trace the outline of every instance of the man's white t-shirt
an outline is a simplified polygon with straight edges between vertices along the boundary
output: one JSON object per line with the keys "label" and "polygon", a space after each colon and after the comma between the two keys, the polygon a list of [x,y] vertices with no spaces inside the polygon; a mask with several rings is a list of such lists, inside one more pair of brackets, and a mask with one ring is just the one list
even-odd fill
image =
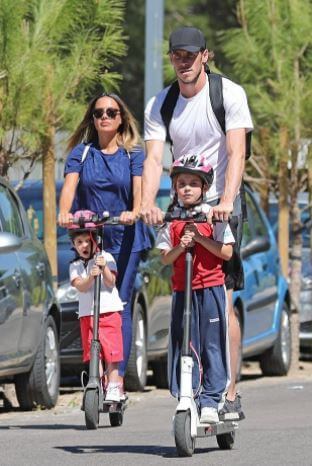
{"label": "man's white t-shirt", "polygon": [[[101,277],[100,307],[100,313],[114,312],[123,310],[123,305],[116,287],[110,288],[105,285]],[[79,318],[84,316],[93,315],[94,303],[94,284],[85,292],[78,292],[79,302]],[[69,271],[70,277],[71,284],[76,277],[86,278],[90,273],[92,268],[95,263],[94,259],[89,260],[85,268],[83,261],[78,259],[77,261],[71,263]],[[116,262],[111,254],[102,250],[102,254],[105,258],[107,262],[107,267],[113,272],[117,272]]]}
{"label": "man's white t-shirt", "polygon": [[[214,182],[207,194],[207,201],[217,200],[223,193],[225,181],[225,173],[228,161],[226,150],[226,138],[220,126],[212,109],[209,96],[209,82],[206,76],[207,82],[203,89],[193,97],[185,98],[180,94],[177,101],[169,127],[171,138],[173,142],[173,153],[175,159],[185,155],[198,155],[205,154],[214,170]],[[226,78],[222,78],[223,86],[223,97],[225,112],[225,120],[226,130],[245,128],[247,132],[253,129],[252,121],[244,89],[240,86]],[[145,110],[145,132],[144,137],[145,141],[151,140],[166,141],[166,129],[161,116],[160,110],[169,88],[168,87],[149,100]]]}

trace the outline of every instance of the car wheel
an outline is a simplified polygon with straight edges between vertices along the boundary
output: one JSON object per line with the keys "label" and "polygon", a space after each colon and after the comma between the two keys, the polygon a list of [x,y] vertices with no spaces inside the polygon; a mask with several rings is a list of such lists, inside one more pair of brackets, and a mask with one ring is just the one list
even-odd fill
{"label": "car wheel", "polygon": [[128,363],[125,381],[126,389],[130,391],[141,391],[145,388],[147,376],[147,345],[146,324],[145,315],[141,304],[137,302],[134,307],[132,321],[132,342],[131,351]]}
{"label": "car wheel", "polygon": [[280,376],[287,375],[291,361],[291,329],[289,309],[286,303],[284,303],[281,314],[279,334],[274,346],[261,355],[260,361],[260,365],[263,375],[272,376]]}
{"label": "car wheel", "polygon": [[55,406],[58,398],[60,378],[60,369],[59,346],[57,330],[53,317],[49,315],[44,324],[44,331],[36,354],[34,363],[30,372],[15,376],[15,387],[17,399],[22,410],[31,410],[37,405],[50,409]]}
{"label": "car wheel", "polygon": [[152,363],[151,365],[153,372],[153,379],[154,383],[157,388],[162,388],[167,389],[168,387],[167,365],[167,358],[165,359],[159,360]]}

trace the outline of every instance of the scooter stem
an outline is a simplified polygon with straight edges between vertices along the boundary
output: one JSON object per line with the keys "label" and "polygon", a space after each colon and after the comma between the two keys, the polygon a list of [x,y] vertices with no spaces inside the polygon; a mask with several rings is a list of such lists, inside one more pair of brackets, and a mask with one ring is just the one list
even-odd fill
{"label": "scooter stem", "polygon": [[192,248],[186,248],[185,265],[185,289],[184,312],[184,331],[182,349],[182,356],[191,356],[191,350],[190,346],[191,336],[191,324],[192,302],[192,283],[193,267],[193,263]]}

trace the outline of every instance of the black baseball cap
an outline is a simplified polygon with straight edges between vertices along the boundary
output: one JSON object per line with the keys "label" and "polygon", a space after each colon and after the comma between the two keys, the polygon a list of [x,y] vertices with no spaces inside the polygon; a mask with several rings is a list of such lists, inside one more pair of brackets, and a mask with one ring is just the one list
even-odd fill
{"label": "black baseball cap", "polygon": [[203,33],[199,29],[192,27],[180,27],[171,33],[169,40],[169,52],[179,49],[185,50],[191,52],[197,52],[206,49],[206,42]]}

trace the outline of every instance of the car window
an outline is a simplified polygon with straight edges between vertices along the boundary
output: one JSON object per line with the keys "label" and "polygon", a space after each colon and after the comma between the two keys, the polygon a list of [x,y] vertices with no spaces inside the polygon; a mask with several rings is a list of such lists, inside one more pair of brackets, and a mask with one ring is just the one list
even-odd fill
{"label": "car window", "polygon": [[164,190],[160,189],[157,195],[156,201],[157,205],[162,211],[166,212],[168,207],[170,203],[170,191],[166,189],[167,190]]}
{"label": "car window", "polygon": [[251,240],[259,236],[263,237],[267,236],[267,230],[265,225],[255,204],[248,192],[246,192],[246,198],[247,210],[248,222],[243,222],[243,228],[242,247],[246,246]]}
{"label": "car window", "polygon": [[22,221],[20,215],[19,209],[17,203],[15,199],[7,189],[2,185],[0,185],[0,216],[2,231],[6,232],[11,233],[19,237],[24,237],[24,230]]}

